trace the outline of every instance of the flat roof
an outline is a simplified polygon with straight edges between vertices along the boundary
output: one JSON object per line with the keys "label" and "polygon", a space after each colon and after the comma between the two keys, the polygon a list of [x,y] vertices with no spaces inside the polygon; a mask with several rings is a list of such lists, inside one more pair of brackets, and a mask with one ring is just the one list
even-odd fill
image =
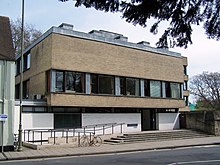
{"label": "flat roof", "polygon": [[[176,57],[181,57],[181,54],[176,52],[170,51],[167,49],[151,47],[147,41],[143,41],[136,43],[128,42],[127,39],[129,39],[121,34],[116,33],[102,30],[96,31],[98,30],[92,30],[92,31],[88,33],[76,31],[71,28],[73,28],[72,24],[70,28],[70,24],[69,27],[65,28],[67,27],[58,26],[60,27],[52,27],[34,42],[26,49],[25,48],[24,54],[26,53],[36,45],[48,36],[53,33],[73,37],[89,40],[96,41],[104,43],[111,44],[124,47],[136,49],[144,51],[151,52],[163,55],[171,56]],[[20,57],[20,55],[18,55],[17,54],[16,59]],[[64,24],[67,25],[68,27],[68,24]]]}

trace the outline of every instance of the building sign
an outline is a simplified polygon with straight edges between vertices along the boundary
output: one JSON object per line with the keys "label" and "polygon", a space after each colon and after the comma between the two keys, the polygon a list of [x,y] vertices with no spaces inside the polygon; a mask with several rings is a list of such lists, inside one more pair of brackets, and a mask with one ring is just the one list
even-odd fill
{"label": "building sign", "polygon": [[6,121],[8,117],[8,115],[4,114],[0,114],[0,121]]}

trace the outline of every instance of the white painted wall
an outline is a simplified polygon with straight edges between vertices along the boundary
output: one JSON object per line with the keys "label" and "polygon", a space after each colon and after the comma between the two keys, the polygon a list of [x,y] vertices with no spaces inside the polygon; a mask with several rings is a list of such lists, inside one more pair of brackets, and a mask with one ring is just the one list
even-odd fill
{"label": "white painted wall", "polygon": [[[82,126],[92,125],[97,124],[118,123],[125,123],[123,126],[123,133],[130,132],[140,132],[141,130],[141,113],[83,113],[82,116]],[[114,128],[114,133],[120,133],[121,129],[121,126],[118,126]],[[137,127],[128,127],[127,124],[138,124]],[[104,134],[110,134],[112,131],[112,129],[110,128],[104,132],[106,133]],[[102,134],[102,130],[98,132]]]}
{"label": "white painted wall", "polygon": [[159,122],[159,130],[168,130],[179,129],[179,113],[160,113],[158,114]]}
{"label": "white painted wall", "polygon": [[[23,130],[28,129],[53,129],[54,127],[54,117],[53,113],[22,113],[22,128]],[[19,123],[19,114],[20,108],[19,106],[15,106],[14,115],[14,133],[18,133]]]}
{"label": "white painted wall", "polygon": [[23,113],[22,118],[23,116],[23,129],[53,129],[54,127],[54,117],[52,113]]}

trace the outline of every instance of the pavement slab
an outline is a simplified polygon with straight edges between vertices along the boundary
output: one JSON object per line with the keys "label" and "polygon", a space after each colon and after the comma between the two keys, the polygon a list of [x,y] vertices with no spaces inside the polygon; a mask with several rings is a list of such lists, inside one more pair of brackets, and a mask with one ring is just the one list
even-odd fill
{"label": "pavement slab", "polygon": [[96,147],[74,147],[70,145],[66,145],[58,147],[44,148],[43,150],[43,148],[39,150],[35,150],[27,148],[24,148],[24,150],[20,152],[5,152],[4,155],[0,152],[0,161],[10,160],[29,159],[33,159],[40,158],[38,159],[53,157],[77,156],[86,155],[94,155],[98,154],[117,153],[124,152],[141,151],[145,150],[166,149],[184,147],[196,146],[209,145],[220,145],[220,136],[212,136],[214,137],[196,138],[192,139],[172,140],[163,141],[151,142],[138,142],[122,144],[115,145],[105,144],[100,145],[102,146]]}

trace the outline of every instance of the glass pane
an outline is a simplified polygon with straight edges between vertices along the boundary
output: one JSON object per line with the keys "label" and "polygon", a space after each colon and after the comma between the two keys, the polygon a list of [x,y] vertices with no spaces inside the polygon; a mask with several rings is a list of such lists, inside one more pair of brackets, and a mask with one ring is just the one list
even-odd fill
{"label": "glass pane", "polygon": [[120,77],[120,94],[122,95],[126,95],[126,87],[125,89],[126,83],[126,79],[122,77]]}
{"label": "glass pane", "polygon": [[84,87],[85,81],[84,83],[85,78],[84,80],[84,74],[82,73],[76,73],[75,82],[75,91],[78,92],[84,92],[85,90],[84,91]]}
{"label": "glass pane", "polygon": [[104,94],[114,94],[114,80],[113,76],[99,76],[99,93]]}
{"label": "glass pane", "polygon": [[144,95],[146,96],[150,96],[150,85],[149,80],[144,80]]}
{"label": "glass pane", "polygon": [[55,91],[63,91],[64,82],[63,81],[63,76],[64,76],[62,71],[56,71],[56,78]]}
{"label": "glass pane", "polygon": [[170,82],[166,82],[165,84],[166,96],[167,97],[171,97],[171,91]]}
{"label": "glass pane", "polygon": [[75,72],[66,72],[66,84],[65,88],[67,92],[74,91],[75,93],[75,86],[76,76]]}
{"label": "glass pane", "polygon": [[159,81],[150,81],[150,96],[153,97],[161,97],[161,82]]}
{"label": "glass pane", "polygon": [[140,83],[139,79],[127,78],[126,81],[126,94],[129,95],[139,96],[140,94]]}
{"label": "glass pane", "polygon": [[96,93],[97,95],[98,91],[98,79],[97,75],[93,74],[91,76],[91,93]]}
{"label": "glass pane", "polygon": [[180,98],[180,84],[178,83],[171,83],[171,97],[174,98]]}

